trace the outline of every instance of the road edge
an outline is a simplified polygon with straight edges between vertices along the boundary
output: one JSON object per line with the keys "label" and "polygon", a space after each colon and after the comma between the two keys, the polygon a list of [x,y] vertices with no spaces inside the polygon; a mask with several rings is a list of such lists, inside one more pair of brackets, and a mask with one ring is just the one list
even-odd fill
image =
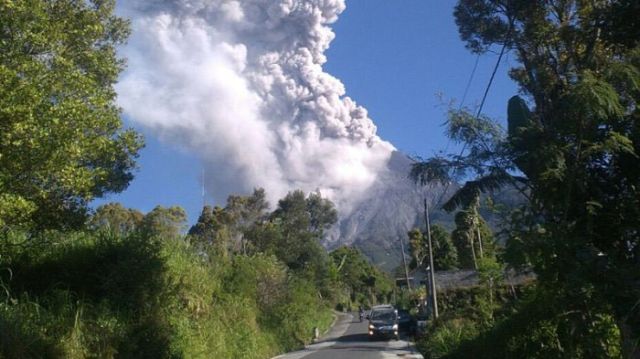
{"label": "road edge", "polygon": [[[341,318],[346,318],[349,323],[353,319],[353,315],[347,312],[341,312],[333,310],[334,319],[330,326],[320,335],[318,339],[312,341],[311,343],[291,352],[283,353],[271,358],[272,359],[279,359],[287,357],[297,353],[301,353],[311,349],[316,346],[332,338],[336,337],[336,328],[338,324],[345,321],[341,321]],[[338,333],[337,337],[339,337],[343,333]]]}
{"label": "road edge", "polygon": [[321,341],[323,337],[324,337],[334,328],[338,321],[340,315],[346,314],[343,312],[341,312],[334,310],[332,312],[333,321],[332,322],[323,333],[322,332],[318,338],[313,338],[311,342],[312,343],[314,343],[318,341]]}
{"label": "road edge", "polygon": [[[270,359],[301,359],[310,354],[327,347],[336,343],[333,340],[343,335],[346,330],[353,321],[354,315],[348,312],[341,312],[333,310],[334,319],[328,329],[316,340],[300,349],[291,352],[283,353]],[[424,359],[423,355],[418,351],[415,340],[411,340],[410,338],[403,339],[407,346],[403,345],[401,351],[408,352],[402,356],[407,359]],[[392,356],[395,357],[396,353]]]}

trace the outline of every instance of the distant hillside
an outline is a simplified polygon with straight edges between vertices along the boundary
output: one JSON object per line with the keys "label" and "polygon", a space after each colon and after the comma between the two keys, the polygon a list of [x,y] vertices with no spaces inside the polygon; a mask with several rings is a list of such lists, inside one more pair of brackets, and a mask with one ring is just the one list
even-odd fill
{"label": "distant hillside", "polygon": [[[370,190],[368,198],[362,201],[348,217],[344,218],[330,231],[325,244],[329,249],[342,245],[352,245],[359,249],[377,265],[385,270],[390,271],[399,265],[401,260],[400,238],[407,243],[407,232],[418,225],[424,227],[423,220],[423,196],[426,195],[431,207],[440,198],[443,188],[439,185],[428,191],[424,191],[413,183],[408,177],[412,161],[405,155],[399,152],[394,152],[388,164],[388,171],[382,174]],[[452,226],[453,217],[439,210],[432,213],[432,220],[436,223],[440,222]]]}
{"label": "distant hillside", "polygon": [[[350,215],[340,220],[328,233],[324,244],[330,250],[342,245],[350,245],[359,249],[375,264],[389,273],[401,263],[401,239],[407,247],[407,232],[414,227],[424,228],[423,205],[423,197],[427,197],[431,213],[431,222],[441,224],[450,230],[454,228],[453,214],[449,214],[434,206],[441,197],[445,200],[460,187],[456,184],[448,186],[446,195],[442,196],[444,186],[432,186],[427,190],[418,187],[408,177],[412,160],[397,150],[388,162],[387,171],[382,174],[370,190],[368,198],[362,201]],[[496,197],[496,201],[512,208],[522,201],[520,195],[514,190],[505,190]],[[495,228],[499,219],[487,209],[481,211],[484,218]]]}

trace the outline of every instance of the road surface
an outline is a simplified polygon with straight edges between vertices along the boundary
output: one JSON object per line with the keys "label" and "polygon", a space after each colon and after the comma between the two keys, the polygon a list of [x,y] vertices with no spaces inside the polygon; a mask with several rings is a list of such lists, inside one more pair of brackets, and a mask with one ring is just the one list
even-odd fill
{"label": "road surface", "polygon": [[369,341],[367,333],[367,321],[359,322],[357,317],[350,314],[340,314],[334,327],[316,343],[308,346],[303,350],[279,356],[273,359],[371,359],[387,359],[391,358],[398,359],[402,358],[419,359],[423,358],[415,349],[411,343],[401,338],[401,340],[383,340]]}

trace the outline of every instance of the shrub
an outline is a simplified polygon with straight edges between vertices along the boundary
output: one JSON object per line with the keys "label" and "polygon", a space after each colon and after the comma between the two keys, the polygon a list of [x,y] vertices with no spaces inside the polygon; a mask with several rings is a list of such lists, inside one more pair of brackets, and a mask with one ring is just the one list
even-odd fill
{"label": "shrub", "polygon": [[476,325],[472,320],[459,318],[448,320],[442,320],[437,322],[429,327],[426,334],[416,342],[418,349],[426,359],[433,359],[445,357],[448,354],[453,352],[465,341],[472,339],[479,333]]}
{"label": "shrub", "polygon": [[158,358],[180,357],[263,358],[296,348],[309,341],[314,327],[326,328],[332,319],[328,305],[318,297],[314,282],[298,278],[274,257],[262,255],[225,258],[199,251],[182,240],[150,238],[133,234],[125,236],[101,232],[93,233],[62,233],[52,232],[33,237],[18,233],[8,234],[1,238],[0,278],[3,290],[0,300],[0,357],[15,358],[151,357]]}

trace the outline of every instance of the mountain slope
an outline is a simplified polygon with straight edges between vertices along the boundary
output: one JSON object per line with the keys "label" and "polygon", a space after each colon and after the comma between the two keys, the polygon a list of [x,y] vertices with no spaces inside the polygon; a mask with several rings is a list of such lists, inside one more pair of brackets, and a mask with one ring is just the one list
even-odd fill
{"label": "mountain slope", "polygon": [[[330,250],[342,245],[349,245],[358,248],[376,265],[390,273],[402,262],[400,240],[404,241],[405,252],[409,253],[407,232],[413,228],[425,228],[423,200],[426,196],[429,206],[431,223],[442,225],[449,230],[453,230],[455,226],[453,219],[455,213],[446,213],[439,207],[461,186],[455,183],[446,187],[441,185],[430,185],[424,188],[419,187],[408,178],[413,160],[396,150],[387,163],[387,170],[382,173],[370,189],[366,198],[359,203],[351,213],[341,219],[327,234],[324,245]],[[512,187],[508,187],[492,195],[494,203],[502,206],[504,213],[509,213],[510,209],[520,206],[525,199]],[[485,206],[482,199],[481,214],[495,232],[500,228],[501,216]]]}
{"label": "mountain slope", "polygon": [[[392,270],[401,263],[401,247],[400,240],[403,240],[407,251],[407,232],[417,226],[424,228],[423,205],[423,199],[425,195],[431,208],[440,197],[444,188],[440,186],[431,186],[426,189],[420,188],[408,178],[412,160],[405,155],[396,151],[391,157],[387,165],[387,170],[381,174],[376,182],[370,189],[367,198],[361,201],[352,212],[331,229],[326,237],[325,246],[330,249],[343,245],[350,245],[359,249],[378,266],[388,271]],[[433,222],[442,222],[451,226],[452,216],[444,213],[440,210],[432,209],[431,218]]]}

